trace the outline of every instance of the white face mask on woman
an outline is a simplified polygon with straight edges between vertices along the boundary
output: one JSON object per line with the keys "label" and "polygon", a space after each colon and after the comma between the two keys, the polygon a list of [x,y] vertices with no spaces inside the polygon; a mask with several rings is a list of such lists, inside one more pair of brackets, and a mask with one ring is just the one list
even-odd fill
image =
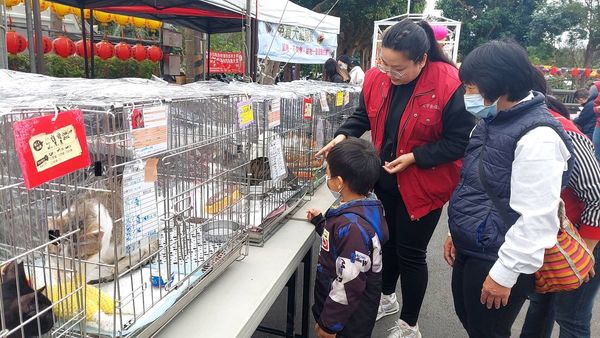
{"label": "white face mask on woman", "polygon": [[495,116],[497,112],[497,99],[491,106],[486,106],[484,102],[484,98],[479,94],[464,94],[464,101],[466,110],[476,117],[484,119]]}

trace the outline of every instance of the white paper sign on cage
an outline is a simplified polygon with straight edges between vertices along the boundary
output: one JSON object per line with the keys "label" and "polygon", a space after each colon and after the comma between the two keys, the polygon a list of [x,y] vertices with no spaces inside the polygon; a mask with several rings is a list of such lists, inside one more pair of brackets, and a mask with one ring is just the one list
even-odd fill
{"label": "white paper sign on cage", "polygon": [[126,254],[148,243],[149,238],[157,236],[159,227],[158,218],[157,200],[155,190],[155,184],[152,182],[146,182],[145,162],[139,162],[125,165],[123,176],[123,215],[124,247]]}
{"label": "white paper sign on cage", "polygon": [[278,135],[274,135],[269,142],[269,147],[268,154],[271,177],[273,181],[277,182],[287,176],[287,168],[285,162],[282,145],[281,139]]}
{"label": "white paper sign on cage", "polygon": [[142,158],[166,150],[168,145],[167,110],[167,106],[161,105],[161,106],[142,108],[133,108],[130,118],[130,125],[133,142],[134,151],[137,158]]}

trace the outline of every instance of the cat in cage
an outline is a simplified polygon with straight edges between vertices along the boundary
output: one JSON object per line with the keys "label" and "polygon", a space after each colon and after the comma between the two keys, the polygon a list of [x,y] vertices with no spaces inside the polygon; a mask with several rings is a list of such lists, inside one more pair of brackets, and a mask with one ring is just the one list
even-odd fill
{"label": "cat in cage", "polygon": [[97,189],[84,193],[59,215],[48,220],[48,228],[51,233],[65,234],[78,229],[79,231],[73,239],[73,245],[60,245],[69,257],[81,259],[87,263],[86,270],[86,279],[88,283],[111,281],[115,277],[115,268],[121,273],[143,261],[158,250],[158,237],[152,237],[148,245],[141,245],[139,249],[133,250],[127,255],[122,250],[124,238],[123,223],[123,203],[122,184],[121,180],[117,180],[114,189]]}

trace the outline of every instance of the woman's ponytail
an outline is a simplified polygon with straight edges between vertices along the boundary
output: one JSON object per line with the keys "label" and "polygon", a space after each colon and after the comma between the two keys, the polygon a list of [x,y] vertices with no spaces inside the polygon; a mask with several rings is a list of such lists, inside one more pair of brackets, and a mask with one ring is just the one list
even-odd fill
{"label": "woman's ponytail", "polygon": [[426,34],[430,44],[428,52],[429,60],[436,62],[444,62],[456,66],[447,56],[442,49],[441,45],[437,41],[434,33],[432,28],[427,21],[421,20],[417,24],[424,30]]}

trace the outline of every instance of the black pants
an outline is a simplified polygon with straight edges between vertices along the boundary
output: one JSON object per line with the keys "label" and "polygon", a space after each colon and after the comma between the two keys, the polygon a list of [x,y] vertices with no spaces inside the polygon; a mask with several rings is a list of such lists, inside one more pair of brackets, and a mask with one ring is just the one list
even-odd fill
{"label": "black pants", "polygon": [[528,295],[534,290],[534,276],[521,274],[511,291],[507,305],[498,309],[487,309],[486,305],[481,304],[480,299],[482,286],[494,262],[481,259],[457,253],[452,274],[452,288],[455,310],[470,338],[507,338],[511,336],[511,328]]}
{"label": "black pants", "polygon": [[395,292],[398,278],[401,282],[402,306],[400,318],[412,326],[416,325],[427,287],[428,281],[428,272],[426,260],[427,247],[441,215],[441,209],[435,210],[419,220],[412,221],[402,199],[398,193],[387,193],[380,191],[375,192],[382,202],[386,215],[385,215],[389,230],[390,239],[383,247],[383,268],[382,275],[383,282],[382,291],[386,296]]}

